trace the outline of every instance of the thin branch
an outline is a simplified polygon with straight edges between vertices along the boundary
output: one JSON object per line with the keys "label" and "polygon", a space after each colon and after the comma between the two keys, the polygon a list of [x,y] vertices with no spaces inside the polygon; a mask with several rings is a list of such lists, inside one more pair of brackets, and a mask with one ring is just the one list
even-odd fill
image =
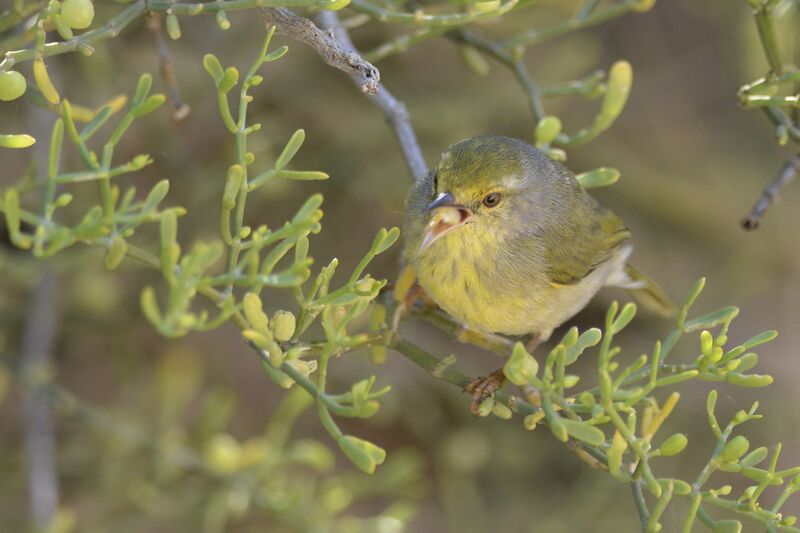
{"label": "thin branch", "polygon": [[[410,123],[410,117],[404,104],[390,93],[384,86],[379,84],[377,93],[369,98],[382,110],[387,120],[394,130],[399,144],[407,165],[412,176],[415,180],[419,180],[427,173],[428,169],[414,131]],[[330,31],[335,39],[347,50],[354,54],[358,55],[347,30],[340,22],[336,14],[330,11],[324,11],[319,14],[318,19],[323,29]],[[351,76],[357,84],[359,80]]]}
{"label": "thin branch", "polygon": [[793,155],[789,159],[773,182],[769,186],[765,188],[761,196],[754,206],[750,213],[742,222],[742,226],[747,230],[754,230],[758,227],[763,216],[767,209],[774,203],[783,187],[790,183],[800,171],[800,155]]}
{"label": "thin branch", "polygon": [[328,0],[225,0],[203,3],[176,2],[172,0],[137,0],[111,18],[103,25],[67,40],[45,44],[39,52],[35,47],[6,52],[0,64],[0,71],[11,69],[17,63],[32,60],[38,56],[47,57],[75,51],[81,49],[91,52],[94,43],[117,36],[126,27],[146,12],[164,12],[168,11],[177,15],[196,15],[226,11],[233,11],[267,7],[278,4],[282,6],[305,7],[322,6],[332,3]]}
{"label": "thin branch", "polygon": [[776,133],[779,128],[784,130],[788,138],[792,139],[795,143],[800,144],[800,125],[796,123],[786,112],[778,107],[773,106],[761,108],[764,112],[769,120],[776,126]]}
{"label": "thin branch", "polygon": [[541,89],[531,80],[524,61],[505,48],[500,44],[484,38],[476,33],[466,30],[461,30],[452,37],[485,52],[511,69],[526,94],[531,113],[536,124],[546,115],[542,100]]}
{"label": "thin branch", "polygon": [[[43,530],[50,524],[58,509],[58,483],[55,464],[54,419],[50,405],[32,390],[23,393],[23,407],[26,441],[26,454],[28,462],[28,490],[33,520],[39,530]],[[21,373],[27,381],[35,382],[43,379],[50,371],[52,350],[58,322],[56,301],[57,289],[57,281],[55,275],[47,269],[32,291],[26,315],[22,343]]]}
{"label": "thin branch", "polygon": [[783,63],[780,56],[774,22],[772,15],[772,6],[763,5],[761,8],[755,11],[754,16],[760,40],[766,57],[773,73],[777,75],[781,75],[783,68]]}
{"label": "thin branch", "polygon": [[501,46],[510,50],[517,46],[528,47],[563,35],[579,29],[584,29],[621,16],[635,10],[639,4],[639,0],[622,0],[601,10],[588,13],[584,16],[578,15],[562,21],[546,28],[529,30],[500,42]]}
{"label": "thin branch", "polygon": [[298,16],[290,10],[285,8],[262,8],[261,11],[268,25],[275,25],[278,32],[289,36],[313,48],[327,64],[350,75],[363,91],[369,95],[376,95],[379,91],[380,74],[377,68],[361,58],[358,54],[339,43],[328,33],[321,30],[311,20]]}
{"label": "thin branch", "polygon": [[650,515],[643,493],[643,480],[640,478],[631,483],[631,487],[634,500],[640,520],[642,524],[642,530],[647,532],[647,526],[649,522]]}
{"label": "thin branch", "polygon": [[355,11],[366,14],[373,18],[384,22],[406,24],[417,26],[434,27],[456,27],[479,21],[495,19],[509,12],[520,4],[519,0],[506,0],[500,3],[494,8],[486,11],[472,10],[465,12],[438,14],[430,14],[420,9],[410,12],[400,12],[387,9],[366,0],[352,0],[349,7]]}
{"label": "thin branch", "polygon": [[428,39],[442,35],[452,30],[452,28],[446,27],[426,27],[408,34],[403,35],[381,45],[370,51],[363,54],[365,59],[372,62],[376,62],[395,54],[407,51],[413,45]]}
{"label": "thin branch", "polygon": [[175,71],[174,61],[163,35],[160,15],[156,13],[150,13],[147,18],[147,27],[150,32],[159,57],[159,64],[161,76],[167,89],[167,93],[173,106],[173,118],[176,122],[182,120],[188,116],[191,110],[190,106],[183,101],[180,94]]}

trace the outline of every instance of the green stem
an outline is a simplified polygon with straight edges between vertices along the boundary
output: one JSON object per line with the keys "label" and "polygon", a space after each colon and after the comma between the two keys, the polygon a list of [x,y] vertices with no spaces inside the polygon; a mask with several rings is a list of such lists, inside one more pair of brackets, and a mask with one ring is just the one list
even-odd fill
{"label": "green stem", "polygon": [[456,27],[475,22],[500,17],[517,6],[520,0],[506,0],[495,9],[487,11],[479,11],[475,10],[467,12],[438,15],[428,14],[421,10],[413,12],[397,12],[389,10],[365,0],[353,0],[348,6],[358,12],[366,14],[382,22],[409,24],[428,27]]}
{"label": "green stem", "polygon": [[699,492],[705,483],[717,468],[717,461],[735,425],[731,422],[726,427],[718,439],[715,447],[710,458],[706,463],[693,484],[693,490]]}
{"label": "green stem", "polygon": [[[3,11],[0,15],[0,34],[17,25],[25,19],[41,10],[48,2],[41,1],[31,2],[21,6],[19,10],[14,7]],[[2,47],[1,42],[0,47]]]}
{"label": "green stem", "polygon": [[789,116],[786,112],[776,107],[767,107],[762,108],[770,121],[776,126],[782,126],[785,128],[788,135],[794,142],[800,144],[800,128]]}
{"label": "green stem", "polygon": [[749,95],[743,98],[743,104],[747,107],[761,107],[770,106],[791,107],[800,108],[800,95],[788,96]]}
{"label": "green stem", "polygon": [[631,483],[631,488],[638,515],[641,522],[643,531],[646,531],[647,525],[650,519],[650,514],[644,497],[642,488],[643,486],[643,482],[640,477]]}
{"label": "green stem", "polygon": [[371,63],[375,63],[393,55],[407,51],[413,45],[428,39],[442,35],[453,29],[446,27],[427,27],[399,37],[380,46],[364,54],[363,59]]}
{"label": "green stem", "polygon": [[584,17],[576,16],[540,30],[530,30],[500,42],[503,48],[509,49],[519,46],[531,46],[563,35],[575,30],[581,29],[596,25],[611,19],[616,18],[631,11],[639,4],[639,0],[622,0],[611,5],[602,10],[593,12],[590,16]]}
{"label": "green stem", "polygon": [[[732,511],[755,521],[763,525],[768,525],[764,523],[769,520],[764,513],[773,514],[765,511],[752,511],[744,504],[722,498],[715,497],[711,495],[704,495],[703,502],[708,503],[727,510]],[[772,522],[774,523],[767,524],[772,527],[777,531],[783,531],[795,533],[800,533],[800,528]],[[698,511],[698,517],[702,519],[702,515]]]}
{"label": "green stem", "polygon": [[[178,15],[194,15],[214,13],[220,10],[229,11],[252,9],[264,7],[307,7],[324,6],[331,3],[330,0],[231,0],[202,3],[174,2],[170,0],[137,0],[112,18],[104,25],[68,40],[44,44],[41,53],[42,57],[47,57],[75,51],[81,48],[90,48],[92,44],[107,39],[116,37],[122,30],[147,11],[156,12],[164,12],[169,11]],[[37,56],[37,50],[33,48],[6,52],[4,60],[0,64],[0,71],[11,69],[17,63],[32,60]]]}
{"label": "green stem", "polygon": [[780,58],[773,18],[772,17],[771,8],[764,6],[762,8],[755,11],[754,15],[758,33],[761,41],[764,52],[773,73],[777,75],[781,75],[783,68],[783,64]]}
{"label": "green stem", "polygon": [[699,493],[693,493],[691,496],[691,502],[690,507],[683,524],[682,533],[691,533],[695,518],[700,510],[700,505],[702,501],[702,495]]}
{"label": "green stem", "polygon": [[426,309],[413,314],[442,330],[458,340],[472,344],[492,352],[504,358],[508,356],[515,343],[511,340],[498,335],[488,334],[484,334],[465,329],[464,326],[445,313],[437,309]]}
{"label": "green stem", "polygon": [[[42,57],[47,57],[75,51],[79,48],[87,46],[99,41],[117,36],[124,28],[144,13],[146,8],[144,0],[139,0],[113,17],[104,25],[96,29],[92,30],[66,41],[45,44],[41,51]],[[0,70],[8,70],[16,64],[25,61],[34,59],[38,53],[35,48],[23,49],[25,50],[10,51],[5,54],[5,58],[0,65]]]}

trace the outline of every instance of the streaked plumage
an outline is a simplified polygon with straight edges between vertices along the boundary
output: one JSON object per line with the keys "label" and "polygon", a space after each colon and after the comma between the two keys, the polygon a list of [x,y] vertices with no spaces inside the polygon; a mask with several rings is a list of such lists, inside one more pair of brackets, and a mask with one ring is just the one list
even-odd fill
{"label": "streaked plumage", "polygon": [[[651,290],[625,265],[631,249],[629,232],[620,218],[585,192],[570,171],[535,148],[520,140],[496,136],[481,136],[454,144],[442,156],[436,168],[427,176],[415,184],[408,198],[405,225],[405,259],[414,265],[420,285],[441,308],[471,328],[480,331],[514,335],[537,334],[543,338],[583,308],[601,287],[611,285],[646,290],[653,300],[667,305],[662,293],[655,287]],[[483,204],[490,193],[500,193],[498,203],[491,208]],[[440,214],[445,209],[455,210],[451,213]]]}

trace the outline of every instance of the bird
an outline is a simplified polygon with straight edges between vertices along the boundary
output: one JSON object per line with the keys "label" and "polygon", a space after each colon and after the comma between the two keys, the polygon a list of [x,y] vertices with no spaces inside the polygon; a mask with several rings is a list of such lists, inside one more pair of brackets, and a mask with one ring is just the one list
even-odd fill
{"label": "bird", "polygon": [[[652,280],[627,263],[632,251],[631,234],[621,218],[585,191],[571,170],[521,139],[495,135],[482,135],[454,143],[442,154],[436,166],[412,186],[406,201],[403,260],[416,271],[417,282],[425,296],[466,328],[482,333],[531,338],[531,346],[548,339],[554,330],[583,309],[601,288],[611,286],[629,289],[635,297],[660,314],[670,316],[675,308],[663,290]],[[465,389],[473,394],[472,412],[476,414],[479,403],[503,385],[502,369],[472,381]]]}

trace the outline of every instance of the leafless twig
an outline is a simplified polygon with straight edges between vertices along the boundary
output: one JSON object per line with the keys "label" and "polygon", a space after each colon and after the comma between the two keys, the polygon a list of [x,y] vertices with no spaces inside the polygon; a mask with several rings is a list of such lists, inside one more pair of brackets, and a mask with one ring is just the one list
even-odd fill
{"label": "leafless twig", "polygon": [[412,177],[418,179],[425,175],[428,169],[409,119],[409,115],[404,104],[393,96],[380,82],[380,74],[378,69],[362,58],[354,46],[345,27],[341,24],[335,13],[328,11],[319,12],[318,19],[321,28],[316,26],[312,21],[297,15],[287,8],[263,8],[262,11],[268,24],[274,24],[278,31],[306,44],[314,49],[326,63],[349,74],[357,86],[361,88],[382,111],[395,132],[402,152]]}
{"label": "leafless twig", "polygon": [[313,48],[327,64],[349,74],[364,92],[370,95],[376,95],[379,89],[380,75],[379,70],[355,52],[344,47],[328,33],[320,29],[310,20],[297,15],[289,9],[283,8],[261,8],[267,24],[276,26],[278,32],[289,36]]}
{"label": "leafless twig", "polygon": [[[408,112],[404,104],[390,93],[383,85],[379,85],[379,91],[371,97],[372,101],[382,110],[387,120],[394,130],[402,152],[410,172],[415,180],[422,178],[428,172],[428,167],[425,161],[414,131],[411,125]],[[354,54],[358,55],[347,30],[340,22],[336,13],[329,11],[322,11],[318,16],[318,20],[323,28],[331,32],[335,39],[347,50]]]}
{"label": "leafless twig", "polygon": [[[28,464],[28,489],[33,520],[39,530],[43,530],[48,526],[58,510],[58,484],[55,461],[54,424],[52,411],[50,405],[36,394],[35,386],[23,394],[23,408],[26,437],[26,448]],[[32,291],[25,319],[25,325],[21,347],[22,356],[21,371],[25,379],[35,382],[42,379],[49,371],[50,360],[58,321],[56,307],[57,280],[54,274],[47,270]]]}
{"label": "leafless twig", "polygon": [[176,76],[173,58],[166,43],[163,35],[160,14],[152,12],[147,16],[147,28],[151,33],[154,45],[157,50],[159,58],[161,76],[167,88],[168,95],[173,106],[173,119],[178,122],[190,114],[191,108],[181,98]]}
{"label": "leafless twig", "polygon": [[742,222],[742,226],[747,230],[753,230],[759,227],[761,219],[766,211],[777,198],[782,188],[792,181],[800,171],[800,155],[793,155],[786,163],[774,181],[765,188],[761,196],[754,206],[750,213]]}

